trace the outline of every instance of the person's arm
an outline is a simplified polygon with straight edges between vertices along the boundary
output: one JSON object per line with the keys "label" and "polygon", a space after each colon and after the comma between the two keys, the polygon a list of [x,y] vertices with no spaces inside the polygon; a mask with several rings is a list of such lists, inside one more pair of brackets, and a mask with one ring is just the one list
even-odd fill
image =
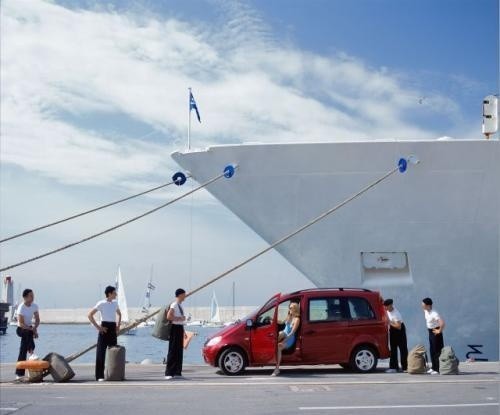
{"label": "person's arm", "polygon": [[166,312],[166,316],[167,320],[171,321],[173,322],[175,318],[175,312],[173,308],[169,308]]}
{"label": "person's arm", "polygon": [[439,329],[434,329],[433,332],[435,334],[441,334],[443,331],[445,326],[445,322],[440,316],[438,320],[439,322]]}
{"label": "person's arm", "polygon": [[179,317],[175,317],[175,312],[174,308],[170,308],[167,313],[167,320],[174,322],[177,321],[181,321],[181,322],[185,320],[185,317],[183,316]]}
{"label": "person's arm", "polygon": [[25,323],[24,316],[22,314],[18,314],[17,317],[19,325],[20,328],[30,330],[32,329],[31,327],[26,325]]}
{"label": "person's arm", "polygon": [[106,332],[107,330],[108,329],[97,324],[94,317],[98,310],[96,308],[92,308],[88,314],[88,318],[92,325],[100,332]]}
{"label": "person's arm", "polygon": [[394,321],[391,321],[389,322],[390,326],[395,328],[399,330],[400,330],[402,326],[402,322],[398,320]]}
{"label": "person's arm", "polygon": [[38,334],[37,329],[40,323],[40,320],[39,313],[37,310],[34,314],[35,320],[35,324],[33,328],[34,338],[38,338]]}
{"label": "person's arm", "polygon": [[294,320],[292,324],[292,329],[290,333],[287,337],[288,338],[294,335],[298,329],[300,323],[300,319],[298,318],[294,318]]}
{"label": "person's arm", "polygon": [[121,322],[122,316],[121,312],[119,308],[116,309],[116,314],[118,315],[118,319],[116,325],[116,332],[118,333],[120,329]]}

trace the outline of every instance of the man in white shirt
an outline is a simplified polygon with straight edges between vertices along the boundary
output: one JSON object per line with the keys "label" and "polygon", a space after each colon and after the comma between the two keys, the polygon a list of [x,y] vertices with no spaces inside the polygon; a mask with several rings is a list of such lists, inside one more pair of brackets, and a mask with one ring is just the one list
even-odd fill
{"label": "man in white shirt", "polygon": [[182,305],[181,305],[186,296],[185,289],[180,288],[175,291],[176,300],[170,306],[167,312],[166,318],[172,322],[172,326],[170,335],[165,375],[165,379],[171,380],[175,377],[182,377],[183,351],[183,346],[185,334],[184,330],[184,326],[186,319]]}
{"label": "man in white shirt", "polygon": [[443,332],[445,325],[444,321],[436,310],[433,309],[433,302],[431,298],[424,298],[422,301],[422,307],[424,311],[424,314],[429,335],[430,351],[432,365],[432,369],[429,369],[428,373],[433,374],[439,374],[439,358],[441,351],[444,346]]}
{"label": "man in white shirt", "polygon": [[[121,321],[121,314],[116,300],[117,294],[115,287],[111,286],[107,286],[105,290],[106,299],[98,302],[93,309],[90,310],[88,317],[90,321],[98,331],[98,337],[96,355],[95,376],[97,381],[104,381],[104,376],[105,360],[107,347],[117,345],[117,333],[119,332]],[[99,311],[101,315],[101,324],[96,323],[94,316]]]}
{"label": "man in white shirt", "polygon": [[386,311],[389,323],[390,356],[390,368],[385,372],[390,373],[396,373],[398,370],[398,349],[399,349],[402,371],[407,372],[407,360],[408,354],[406,330],[401,314],[393,305],[393,299],[386,299],[384,302],[384,307]]}
{"label": "man in white shirt", "polygon": [[[21,303],[17,309],[16,313],[18,325],[16,333],[21,339],[20,348],[19,350],[18,361],[25,361],[28,353],[33,354],[35,347],[34,339],[38,337],[37,329],[40,323],[39,312],[38,306],[34,302],[34,292],[30,289],[25,289],[23,292],[23,303]],[[16,369],[16,378],[22,378],[25,374],[25,369]],[[33,319],[35,320],[33,324]]]}

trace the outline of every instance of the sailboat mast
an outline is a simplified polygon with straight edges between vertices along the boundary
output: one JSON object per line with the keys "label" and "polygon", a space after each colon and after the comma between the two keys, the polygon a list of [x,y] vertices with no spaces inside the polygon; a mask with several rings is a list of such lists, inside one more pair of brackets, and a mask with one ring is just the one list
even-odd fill
{"label": "sailboat mast", "polygon": [[233,281],[232,286],[232,316],[234,319],[235,315],[235,281]]}

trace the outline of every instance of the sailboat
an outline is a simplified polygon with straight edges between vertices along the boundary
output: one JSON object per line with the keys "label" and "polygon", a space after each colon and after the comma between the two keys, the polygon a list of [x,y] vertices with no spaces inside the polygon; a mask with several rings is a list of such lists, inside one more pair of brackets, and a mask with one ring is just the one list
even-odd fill
{"label": "sailboat", "polygon": [[[153,285],[152,280],[153,267],[151,267],[151,273],[149,281],[147,285],[144,302],[141,311],[143,314],[147,315],[150,313],[151,303],[151,294],[152,292],[156,287]],[[149,326],[154,326],[155,324],[155,318],[148,320],[139,324],[137,328],[141,328]]]}
{"label": "sailboat", "polygon": [[22,296],[22,288],[20,284],[19,283],[17,291],[16,300],[16,301],[11,308],[9,323],[10,326],[16,326],[18,325],[17,314],[17,310],[19,306],[23,301]]}
{"label": "sailboat", "polygon": [[205,327],[224,327],[224,325],[221,320],[220,314],[220,310],[215,293],[214,291],[213,294],[210,307],[210,318],[209,322],[205,324]]}
{"label": "sailboat", "polygon": [[[128,307],[126,297],[125,290],[122,278],[120,267],[118,267],[118,272],[116,282],[117,298],[118,306],[121,312],[121,320],[122,326],[128,325],[130,322],[128,311]],[[131,335],[136,335],[136,328],[134,328],[128,331],[124,334]]]}

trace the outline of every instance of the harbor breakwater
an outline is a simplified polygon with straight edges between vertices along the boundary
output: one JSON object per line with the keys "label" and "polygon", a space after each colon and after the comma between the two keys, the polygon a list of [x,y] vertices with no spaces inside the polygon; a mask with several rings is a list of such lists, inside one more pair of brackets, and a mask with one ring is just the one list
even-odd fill
{"label": "harbor breakwater", "polygon": [[[89,324],[87,316],[90,308],[60,309],[43,309],[41,306],[40,311],[41,324]],[[223,322],[230,322],[237,319],[241,319],[248,315],[255,310],[258,306],[248,306],[226,307],[221,306],[219,309],[221,320]],[[210,321],[210,307],[183,307],[187,316],[191,316],[193,322],[198,320],[205,321]],[[141,308],[129,308],[129,316],[132,321],[145,316]],[[148,313],[156,311],[160,307],[152,307]]]}

